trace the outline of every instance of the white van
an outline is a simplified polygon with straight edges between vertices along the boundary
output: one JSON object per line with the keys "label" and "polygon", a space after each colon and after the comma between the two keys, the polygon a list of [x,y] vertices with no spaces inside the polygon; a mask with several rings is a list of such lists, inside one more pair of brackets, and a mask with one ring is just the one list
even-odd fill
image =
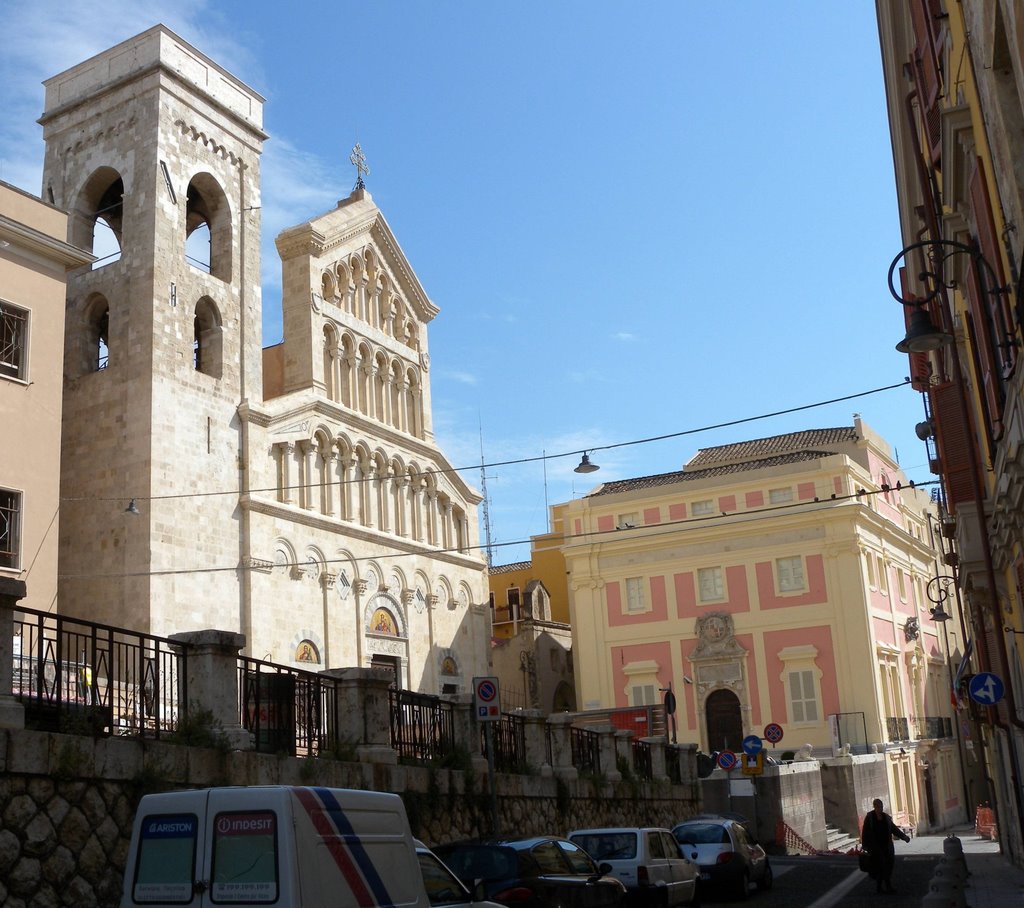
{"label": "white van", "polygon": [[[142,799],[134,822],[123,887],[122,908],[141,906],[214,906],[300,908],[371,908],[375,906],[476,908],[464,886],[411,834],[403,803],[397,794],[310,787],[266,786],[216,788],[147,795]],[[450,886],[438,877],[446,872],[450,877]],[[424,871],[431,883],[425,887]]]}

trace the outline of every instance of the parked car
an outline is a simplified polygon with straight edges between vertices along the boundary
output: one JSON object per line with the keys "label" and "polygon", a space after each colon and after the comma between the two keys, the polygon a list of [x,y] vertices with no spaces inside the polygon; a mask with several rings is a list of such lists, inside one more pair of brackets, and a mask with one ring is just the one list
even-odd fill
{"label": "parked car", "polygon": [[435,853],[462,881],[478,899],[486,899],[517,908],[623,908],[626,896],[625,886],[609,874],[610,865],[604,864],[599,867],[583,849],[566,839],[548,836],[528,838],[461,842],[435,847]]}
{"label": "parked car", "polygon": [[677,908],[677,906],[694,904],[698,872],[697,864],[682,852],[679,844],[670,831],[662,828],[596,828],[570,831],[567,837],[585,850],[596,861],[611,865],[610,875],[617,877],[626,887],[632,908]]}
{"label": "parked car", "polygon": [[424,885],[431,908],[442,906],[446,908],[503,908],[498,903],[487,901],[474,902],[472,893],[456,876],[424,843],[417,839],[414,843]]}
{"label": "parked car", "polygon": [[740,820],[721,816],[699,816],[683,822],[673,828],[672,833],[687,855],[696,860],[699,866],[699,884],[703,892],[722,891],[735,897],[747,898],[751,881],[761,890],[771,889],[773,881],[773,872],[767,855],[762,847],[758,845]]}

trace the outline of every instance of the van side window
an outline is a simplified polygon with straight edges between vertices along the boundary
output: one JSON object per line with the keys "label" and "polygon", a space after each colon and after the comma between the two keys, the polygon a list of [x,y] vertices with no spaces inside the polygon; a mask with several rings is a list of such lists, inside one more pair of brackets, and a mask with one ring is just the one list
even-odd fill
{"label": "van side window", "polygon": [[213,823],[210,900],[214,903],[272,903],[278,901],[279,889],[276,816],[272,810],[224,812],[216,814]]}
{"label": "van side window", "polygon": [[193,885],[196,878],[195,867],[198,820],[195,814],[162,814],[145,816],[141,821],[132,897],[135,903],[190,904],[193,898]]}

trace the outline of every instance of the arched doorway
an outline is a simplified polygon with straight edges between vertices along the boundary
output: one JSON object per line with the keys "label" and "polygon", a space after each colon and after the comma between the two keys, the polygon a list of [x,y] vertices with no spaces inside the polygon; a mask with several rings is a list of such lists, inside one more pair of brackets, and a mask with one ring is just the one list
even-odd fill
{"label": "arched doorway", "polygon": [[736,694],[726,689],[720,689],[710,693],[705,702],[705,712],[708,748],[712,751],[729,750],[738,751],[742,748],[743,732],[740,702]]}

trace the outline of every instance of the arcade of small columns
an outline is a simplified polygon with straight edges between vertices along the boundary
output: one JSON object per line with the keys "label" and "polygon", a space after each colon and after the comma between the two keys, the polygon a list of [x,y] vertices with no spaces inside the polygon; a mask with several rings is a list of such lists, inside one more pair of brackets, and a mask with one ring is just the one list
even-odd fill
{"label": "arcade of small columns", "polygon": [[277,464],[278,500],[324,515],[441,548],[468,552],[469,524],[465,510],[437,486],[437,475],[431,471],[421,471],[414,465],[406,466],[396,459],[387,460],[381,452],[373,453],[363,446],[352,447],[343,437],[332,440],[319,431],[311,439],[277,442],[273,447]]}
{"label": "arcade of small columns", "polygon": [[339,337],[332,324],[324,327],[324,373],[325,395],[331,400],[380,422],[417,437],[423,438],[423,403],[419,376],[416,370],[396,357],[390,357],[382,350],[374,351],[366,341],[358,344],[347,331]]}

